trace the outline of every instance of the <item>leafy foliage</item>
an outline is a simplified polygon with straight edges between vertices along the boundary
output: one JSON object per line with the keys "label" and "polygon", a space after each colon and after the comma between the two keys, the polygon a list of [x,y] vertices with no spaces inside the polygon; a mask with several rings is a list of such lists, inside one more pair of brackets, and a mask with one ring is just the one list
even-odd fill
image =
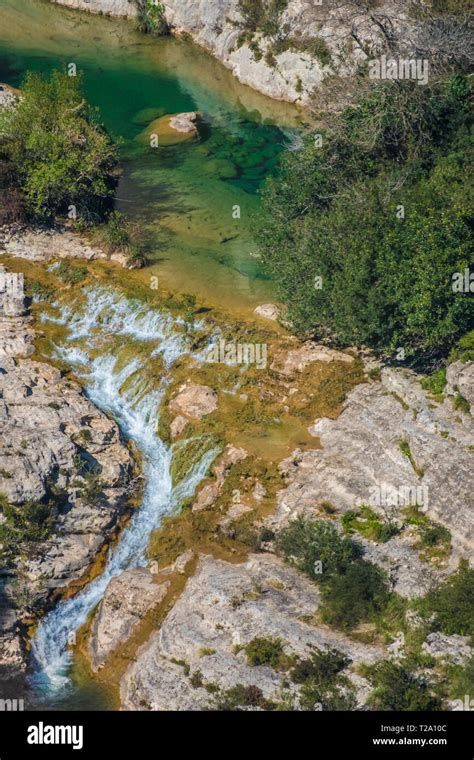
{"label": "leafy foliage", "polygon": [[98,219],[104,214],[113,196],[116,182],[114,174],[117,163],[116,149],[98,120],[95,110],[87,104],[81,89],[81,78],[54,71],[49,80],[38,73],[28,73],[22,88],[22,96],[15,107],[2,111],[0,122],[0,155],[9,167],[11,186],[20,192],[28,215],[40,220],[51,220],[56,214],[67,214],[71,206],[75,207],[77,215],[85,219]]}
{"label": "leafy foliage", "polygon": [[283,643],[280,639],[260,637],[255,637],[244,647],[249,664],[254,666],[267,665],[277,669],[281,664],[284,656]]}
{"label": "leafy foliage", "polygon": [[[339,573],[345,572],[351,563],[362,556],[362,547],[351,539],[341,536],[333,524],[323,520],[310,520],[300,515],[282,530],[278,538],[278,548],[287,560],[291,561],[301,570],[314,580],[323,580]],[[322,573],[319,572],[318,562],[322,564]]]}
{"label": "leafy foliage", "polygon": [[302,684],[300,696],[300,704],[302,709],[309,710],[321,709],[326,710],[353,710],[356,705],[353,686],[347,677],[341,673],[350,663],[350,659],[336,649],[325,650],[313,650],[307,659],[299,659],[289,674],[294,684]]}
{"label": "leafy foliage", "polygon": [[168,32],[168,26],[166,22],[165,14],[166,10],[164,4],[158,0],[134,0],[137,10],[137,19],[136,23],[138,31],[159,36],[164,35]]}
{"label": "leafy foliage", "polygon": [[51,533],[56,513],[56,508],[52,502],[40,503],[30,500],[19,506],[10,504],[4,494],[0,494],[0,509],[5,519],[0,526],[0,541],[9,552],[14,554],[18,552],[25,543],[36,543],[47,539]]}
{"label": "leafy foliage", "polygon": [[375,688],[368,700],[373,708],[379,710],[402,711],[443,710],[443,702],[425,676],[418,674],[415,669],[415,664],[408,659],[401,662],[386,660],[380,662],[368,669],[368,677]]}
{"label": "leafy foliage", "polygon": [[447,580],[436,589],[430,592],[419,604],[420,609],[427,615],[433,615],[435,627],[447,634],[456,634],[474,637],[474,568],[470,567],[467,561],[463,559],[460,563],[458,570],[447,578]]}
{"label": "leafy foliage", "polygon": [[468,295],[453,293],[452,276],[469,266],[472,237],[472,205],[468,191],[473,156],[467,127],[469,91],[468,79],[458,76],[425,88],[410,82],[386,83],[375,88],[358,103],[346,110],[323,136],[322,145],[308,141],[304,149],[285,157],[279,177],[268,180],[263,199],[264,213],[257,233],[263,260],[275,281],[297,332],[323,337],[329,335],[340,344],[367,344],[388,353],[403,345],[408,356],[443,354],[473,324],[474,306]]}
{"label": "leafy foliage", "polygon": [[344,630],[351,630],[364,621],[374,622],[382,616],[393,596],[390,592],[384,574],[375,566],[364,560],[362,547],[352,539],[341,535],[332,523],[322,520],[312,520],[300,516],[289,524],[280,534],[277,544],[279,551],[292,563],[314,580],[320,583],[323,601],[320,611],[324,621]]}

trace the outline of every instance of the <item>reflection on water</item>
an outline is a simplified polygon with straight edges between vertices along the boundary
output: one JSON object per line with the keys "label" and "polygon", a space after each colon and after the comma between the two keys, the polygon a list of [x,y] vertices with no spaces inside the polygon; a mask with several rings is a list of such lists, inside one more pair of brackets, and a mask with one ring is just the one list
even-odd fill
{"label": "reflection on water", "polygon": [[[272,297],[271,284],[266,280],[252,240],[252,220],[259,206],[258,191],[264,178],[277,170],[279,156],[289,142],[293,146],[298,114],[292,106],[272,101],[238,83],[231,73],[192,43],[169,38],[155,39],[134,32],[132,23],[79,13],[35,0],[0,0],[0,79],[18,86],[26,69],[47,70],[74,62],[84,75],[84,85],[90,101],[99,107],[104,121],[115,138],[121,139],[124,170],[118,193],[118,207],[136,220],[155,261],[151,274],[157,274],[163,285],[197,294],[213,302],[251,306]],[[135,139],[149,122],[163,114],[197,110],[202,118],[201,138],[175,147],[152,149]]]}

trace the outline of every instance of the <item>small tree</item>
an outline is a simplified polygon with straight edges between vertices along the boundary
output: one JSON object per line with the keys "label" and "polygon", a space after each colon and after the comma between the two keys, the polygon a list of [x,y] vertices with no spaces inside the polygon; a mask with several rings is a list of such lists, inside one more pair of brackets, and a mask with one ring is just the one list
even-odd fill
{"label": "small tree", "polygon": [[101,219],[108,207],[115,191],[117,158],[116,150],[110,138],[98,121],[96,112],[86,101],[82,93],[80,76],[73,77],[54,70],[49,79],[38,73],[28,73],[22,88],[22,96],[13,108],[2,111],[0,119],[0,151],[9,165],[12,185],[21,189],[28,215],[40,220],[51,220],[58,214],[67,214],[74,207],[77,216],[90,220]]}

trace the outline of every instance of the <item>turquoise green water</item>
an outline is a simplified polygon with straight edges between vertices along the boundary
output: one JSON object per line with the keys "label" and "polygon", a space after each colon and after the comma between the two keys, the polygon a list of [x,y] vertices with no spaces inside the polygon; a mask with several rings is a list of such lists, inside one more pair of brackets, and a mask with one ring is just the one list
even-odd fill
{"label": "turquoise green water", "polygon": [[[155,262],[149,273],[159,277],[160,287],[195,293],[200,299],[243,310],[272,297],[272,286],[266,279],[252,239],[252,222],[259,205],[258,192],[265,177],[278,170],[278,160],[300,118],[294,108],[268,99],[239,84],[224,67],[187,40],[153,39],[135,32],[131,23],[78,13],[38,0],[0,0],[0,80],[19,87],[26,70],[48,71],[74,63],[83,74],[85,91],[90,101],[99,107],[104,121],[114,138],[121,140],[124,171],[118,190],[117,206],[135,220]],[[152,108],[158,115],[186,111],[198,111],[202,116],[202,138],[173,147],[153,149],[135,140],[146,124],[139,112]],[[235,207],[240,206],[240,218],[235,219]]]}

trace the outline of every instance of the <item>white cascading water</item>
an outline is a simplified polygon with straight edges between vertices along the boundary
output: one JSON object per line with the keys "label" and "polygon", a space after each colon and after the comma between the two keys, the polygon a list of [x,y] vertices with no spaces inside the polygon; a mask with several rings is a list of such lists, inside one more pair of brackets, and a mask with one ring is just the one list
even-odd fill
{"label": "white cascading water", "polygon": [[[150,355],[162,354],[165,367],[170,367],[176,358],[188,352],[183,336],[175,330],[176,323],[169,317],[154,311],[147,311],[136,302],[131,302],[116,292],[96,288],[87,292],[87,303],[82,313],[77,314],[70,308],[63,308],[57,321],[69,327],[68,344],[58,349],[58,354],[75,367],[77,374],[83,377],[87,395],[97,407],[115,419],[125,437],[134,441],[142,456],[145,485],[142,504],[124,530],[118,544],[110,551],[104,572],[74,598],[61,602],[42,620],[32,643],[33,673],[31,680],[35,692],[45,697],[69,683],[68,672],[71,664],[70,637],[86,620],[89,613],[100,601],[110,580],[127,569],[145,565],[150,533],[158,527],[163,516],[174,511],[182,501],[193,494],[218,452],[216,448],[208,450],[183,480],[174,489],[170,472],[172,452],[160,439],[157,433],[159,404],[168,379],[164,376],[159,391],[144,392],[139,374],[139,361],[135,360],[116,372],[116,358],[108,354],[93,359],[88,350],[96,349],[104,337],[122,335],[157,343]],[[80,338],[82,347],[72,345]],[[127,392],[122,390],[127,380]]]}

